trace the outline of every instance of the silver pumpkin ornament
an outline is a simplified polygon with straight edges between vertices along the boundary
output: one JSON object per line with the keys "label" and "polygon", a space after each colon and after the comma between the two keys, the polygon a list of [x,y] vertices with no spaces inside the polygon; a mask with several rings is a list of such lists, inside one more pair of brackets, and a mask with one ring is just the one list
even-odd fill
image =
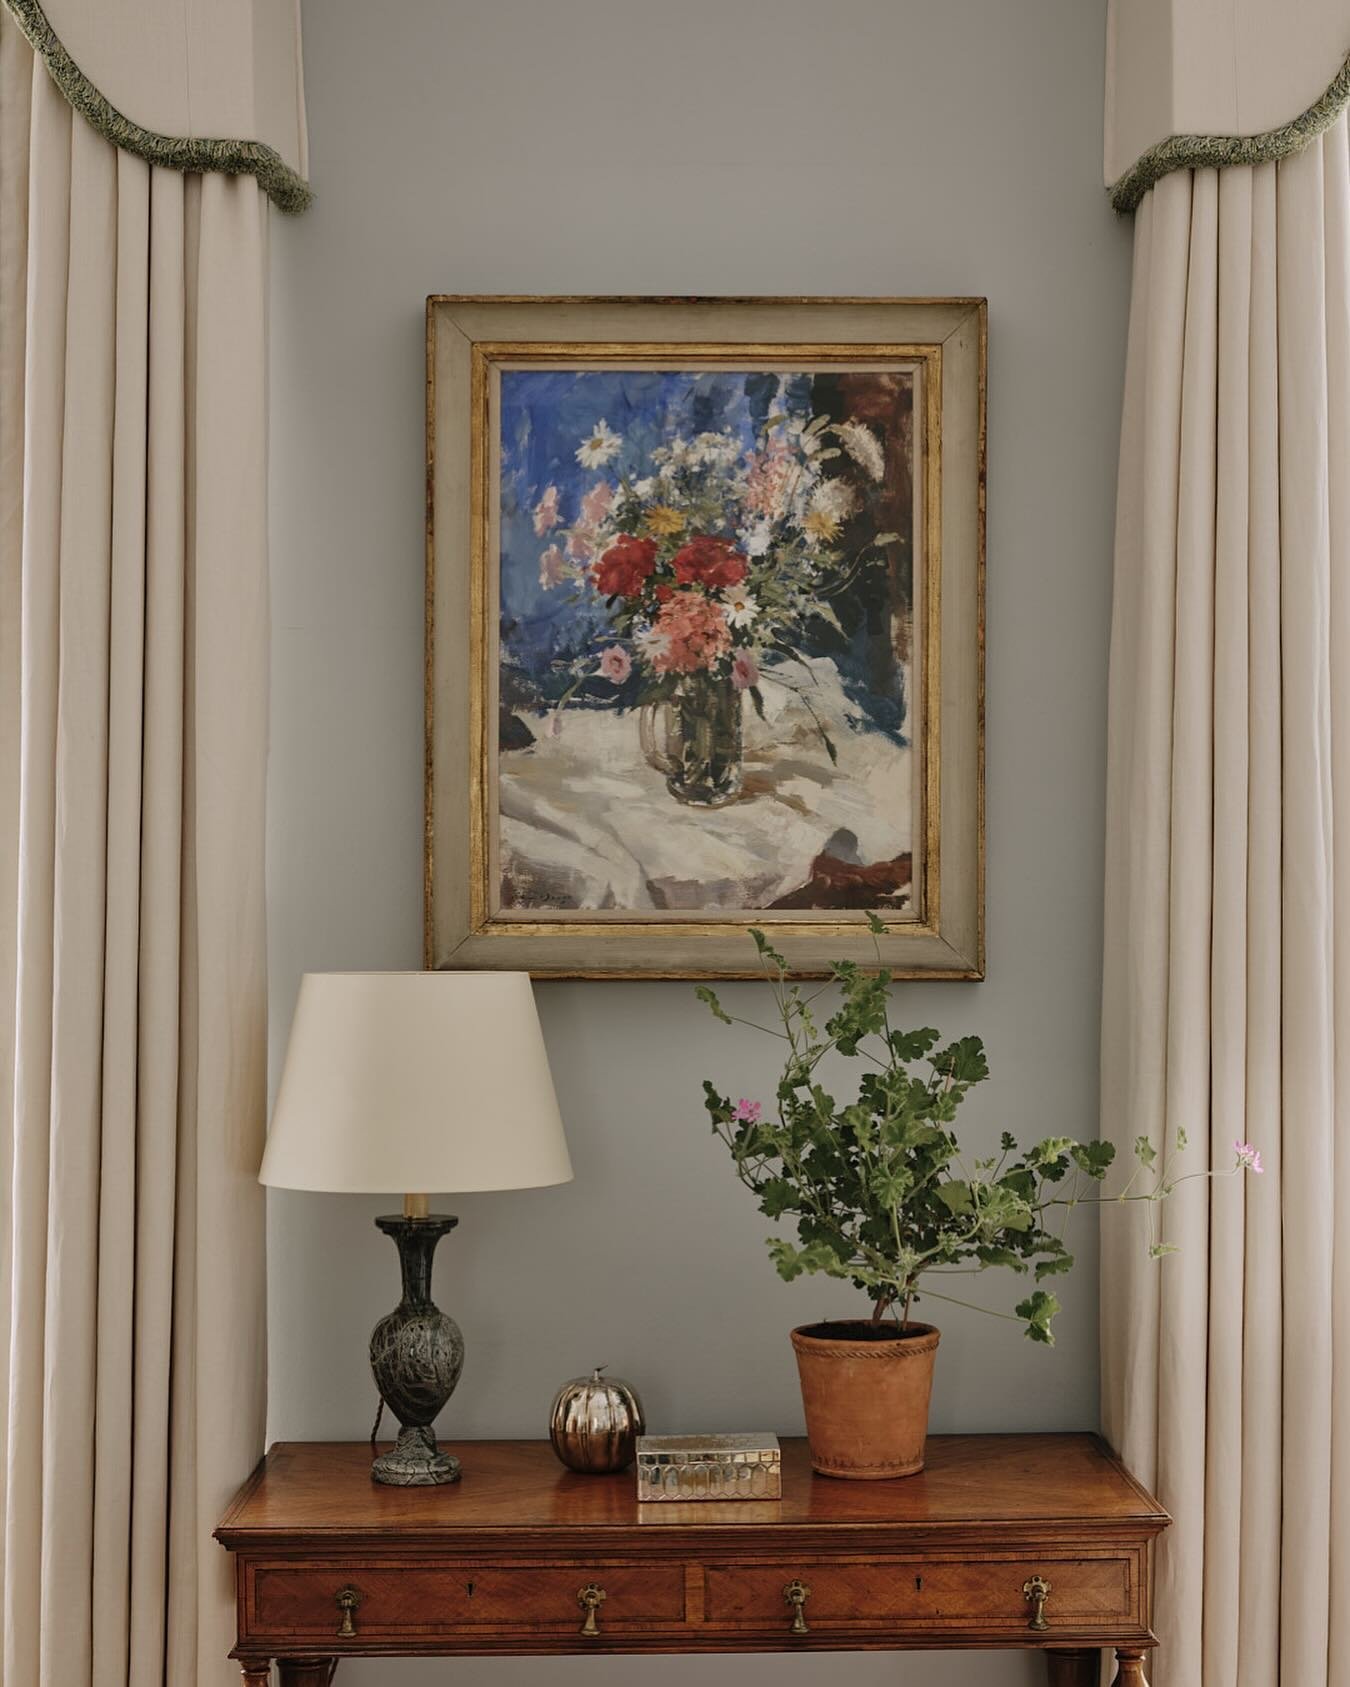
{"label": "silver pumpkin ornament", "polygon": [[595,1368],[589,1377],[572,1378],[559,1389],[552,1406],[549,1429],[553,1449],[563,1464],[574,1471],[593,1474],[619,1472],[634,1460],[637,1437],[645,1432],[645,1414],[639,1397],[631,1385],[616,1377],[604,1377],[604,1366]]}

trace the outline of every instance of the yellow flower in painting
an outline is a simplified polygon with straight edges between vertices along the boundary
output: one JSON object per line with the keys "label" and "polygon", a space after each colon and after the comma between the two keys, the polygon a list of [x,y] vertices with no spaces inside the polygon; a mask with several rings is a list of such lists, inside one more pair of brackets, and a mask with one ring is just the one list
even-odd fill
{"label": "yellow flower in painting", "polygon": [[686,519],[681,513],[669,506],[657,504],[650,507],[646,512],[645,519],[647,528],[650,533],[660,536],[669,536],[681,532],[686,524]]}
{"label": "yellow flower in painting", "polygon": [[807,513],[802,524],[805,531],[815,538],[827,541],[834,539],[839,531],[839,521],[826,510],[816,509]]}

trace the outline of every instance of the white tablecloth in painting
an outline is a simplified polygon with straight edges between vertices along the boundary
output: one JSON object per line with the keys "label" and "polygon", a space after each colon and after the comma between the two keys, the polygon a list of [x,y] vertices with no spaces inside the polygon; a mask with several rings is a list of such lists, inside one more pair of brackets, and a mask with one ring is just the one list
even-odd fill
{"label": "white tablecloth in painting", "polygon": [[680,804],[641,754],[637,714],[593,708],[565,709],[555,737],[544,719],[529,717],[534,745],[502,753],[500,760],[501,855],[517,882],[530,885],[529,902],[556,908],[674,910],[767,908],[809,882],[817,855],[864,866],[892,861],[911,849],[911,751],[875,730],[866,730],[828,658],[786,667],[783,672],[810,687],[811,704],[835,744],[839,762],[832,764],[809,711],[796,694],[765,676],[763,721],[745,704],[744,790],[740,799],[718,810]]}

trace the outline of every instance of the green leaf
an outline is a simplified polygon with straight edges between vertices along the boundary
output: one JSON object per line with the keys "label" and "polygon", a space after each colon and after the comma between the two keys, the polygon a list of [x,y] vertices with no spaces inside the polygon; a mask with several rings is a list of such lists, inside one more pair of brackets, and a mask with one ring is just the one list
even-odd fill
{"label": "green leaf", "polygon": [[1039,1289],[1015,1307],[1015,1314],[1026,1322],[1027,1326],[1025,1333],[1029,1339],[1048,1345],[1055,1345],[1050,1323],[1060,1309],[1060,1304],[1054,1294]]}
{"label": "green leaf", "polygon": [[1180,1251],[1176,1245],[1161,1243],[1155,1243],[1150,1246],[1148,1251],[1150,1259],[1158,1259]]}
{"label": "green leaf", "polygon": [[770,943],[765,933],[757,928],[751,928],[750,935],[756,946],[759,955],[776,967],[780,974],[786,972],[787,968],[786,960]]}
{"label": "green leaf", "polygon": [[1066,1137],[1049,1137],[1034,1145],[1025,1155],[1026,1165],[1035,1168],[1052,1167],[1058,1161],[1074,1146],[1073,1139]]}
{"label": "green leaf", "polygon": [[1000,1147],[1005,1154],[1015,1151],[1018,1145],[1015,1138],[1005,1130],[1001,1135],[1000,1140]]}
{"label": "green leaf", "polygon": [[1087,1143],[1076,1143],[1070,1151],[1074,1163],[1089,1176],[1099,1181],[1104,1178],[1115,1157],[1115,1145],[1098,1139]]}
{"label": "green leaf", "polygon": [[1157,1152],[1151,1143],[1147,1135],[1141,1135],[1136,1138],[1135,1145],[1135,1153],[1140,1163],[1146,1167],[1151,1167],[1156,1162]]}
{"label": "green leaf", "polygon": [[790,1182],[783,1178],[773,1178],[760,1187],[760,1209],[766,1216],[775,1219],[794,1209],[797,1203],[795,1190]]}
{"label": "green leaf", "polygon": [[1188,1146],[1188,1137],[1184,1126],[1178,1125],[1176,1134],[1177,1146],[1178,1151],[1182,1151]]}
{"label": "green leaf", "polygon": [[888,929],[886,924],[874,911],[868,910],[865,914],[866,921],[870,932],[876,936],[882,936],[886,934]]}
{"label": "green leaf", "polygon": [[974,1204],[969,1184],[962,1180],[950,1179],[944,1181],[937,1186],[936,1193],[938,1198],[952,1215],[970,1215],[974,1213]]}
{"label": "green leaf", "polygon": [[934,1057],[934,1065],[944,1078],[949,1078],[954,1084],[969,1085],[982,1081],[990,1075],[982,1040],[977,1036],[967,1036],[950,1045]]}
{"label": "green leaf", "polygon": [[898,533],[890,532],[879,533],[872,542],[874,546],[879,547],[900,542],[901,537]]}
{"label": "green leaf", "polygon": [[1066,1274],[1072,1270],[1074,1265],[1074,1259],[1072,1255],[1065,1254],[1038,1262],[1035,1267],[1035,1277],[1038,1282],[1047,1277],[1060,1274]]}
{"label": "green leaf", "polygon": [[717,1019],[727,1024],[733,1023],[731,1017],[724,1011],[716,994],[710,987],[700,985],[696,987],[695,993],[697,998],[705,1004]]}
{"label": "green leaf", "polygon": [[938,1041],[939,1032],[931,1027],[908,1032],[897,1031],[890,1034],[889,1043],[892,1053],[897,1060],[905,1062],[915,1061],[926,1056]]}

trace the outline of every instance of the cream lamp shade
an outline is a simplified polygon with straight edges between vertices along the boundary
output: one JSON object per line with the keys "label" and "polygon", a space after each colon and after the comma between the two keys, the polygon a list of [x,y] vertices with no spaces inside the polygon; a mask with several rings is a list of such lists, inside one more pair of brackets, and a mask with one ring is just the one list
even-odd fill
{"label": "cream lamp shade", "polygon": [[531,1188],[566,1183],[573,1175],[528,974],[507,972],[307,973],[302,982],[260,1177],[262,1184],[301,1190],[374,1193],[429,1192],[450,1193]]}

